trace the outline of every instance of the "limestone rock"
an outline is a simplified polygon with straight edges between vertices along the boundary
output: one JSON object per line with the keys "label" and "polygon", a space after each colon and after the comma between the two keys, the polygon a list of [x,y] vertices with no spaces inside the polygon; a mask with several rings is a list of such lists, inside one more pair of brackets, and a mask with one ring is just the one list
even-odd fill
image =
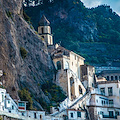
{"label": "limestone rock", "polygon": [[[50,57],[48,53],[46,44],[40,38],[35,32],[36,31],[32,30],[25,20],[22,17],[22,0],[0,0],[0,69],[4,70],[4,75],[2,79],[5,80],[4,85],[7,90],[14,99],[18,99],[17,91],[22,88],[24,87],[28,89],[32,94],[35,100],[37,95],[37,99],[44,98],[45,102],[48,103],[51,101],[46,97],[42,91],[41,86],[41,85],[47,81],[50,81],[54,79],[54,68]],[[22,46],[27,52],[27,56],[23,59],[20,53],[20,49]],[[37,107],[41,108],[40,105],[35,104],[37,105]],[[36,100],[35,103],[37,102]]]}

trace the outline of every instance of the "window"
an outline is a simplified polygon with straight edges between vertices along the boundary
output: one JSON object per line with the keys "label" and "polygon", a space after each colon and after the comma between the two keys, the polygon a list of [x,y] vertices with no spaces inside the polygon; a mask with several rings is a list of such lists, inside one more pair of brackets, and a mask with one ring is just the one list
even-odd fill
{"label": "window", "polygon": [[77,112],[77,117],[81,117],[81,112]]}
{"label": "window", "polygon": [[118,80],[118,78],[119,77],[115,76],[115,80]]}
{"label": "window", "polygon": [[61,62],[59,61],[57,61],[57,70],[60,70],[61,68]]}
{"label": "window", "polygon": [[112,118],[113,118],[113,111],[109,111],[109,117]]}
{"label": "window", "polygon": [[74,78],[72,76],[70,79],[70,89],[71,95],[71,99],[74,99],[75,97],[75,91]]}
{"label": "window", "polygon": [[79,94],[82,94],[82,89],[80,85],[79,86]]}
{"label": "window", "polygon": [[42,27],[41,29],[42,35],[44,33],[44,29]]}
{"label": "window", "polygon": [[8,100],[8,104],[10,104],[10,100]]}
{"label": "window", "polygon": [[76,54],[75,56],[75,61],[76,59]]}
{"label": "window", "polygon": [[14,106],[12,104],[12,108],[14,111]]}
{"label": "window", "polygon": [[100,88],[101,94],[101,95],[105,95],[105,88]]}
{"label": "window", "polygon": [[42,115],[40,115],[40,120],[42,120]]}
{"label": "window", "polygon": [[115,116],[118,116],[119,115],[119,111],[115,111]]}
{"label": "window", "polygon": [[34,118],[38,118],[36,116],[36,113],[34,113]]}
{"label": "window", "polygon": [[25,106],[25,103],[23,102],[19,102],[18,105],[21,106]]}
{"label": "window", "polygon": [[65,69],[68,69],[69,68],[69,64],[66,60],[65,65]]}
{"label": "window", "polygon": [[101,102],[103,106],[104,101],[103,103],[103,100]]}
{"label": "window", "polygon": [[104,115],[104,112],[102,111],[99,112],[101,113],[99,114]]}
{"label": "window", "polygon": [[24,113],[22,113],[22,116],[24,116]]}
{"label": "window", "polygon": [[113,94],[112,87],[108,87],[108,96],[112,96]]}
{"label": "window", "polygon": [[108,75],[106,79],[109,81],[109,77]]}
{"label": "window", "polygon": [[111,80],[113,80],[113,76],[111,76]]}
{"label": "window", "polygon": [[73,113],[69,113],[71,114],[71,118],[73,118]]}
{"label": "window", "polygon": [[110,107],[113,106],[113,100],[109,100],[109,105]]}
{"label": "window", "polygon": [[2,93],[2,103],[4,100],[4,95]]}

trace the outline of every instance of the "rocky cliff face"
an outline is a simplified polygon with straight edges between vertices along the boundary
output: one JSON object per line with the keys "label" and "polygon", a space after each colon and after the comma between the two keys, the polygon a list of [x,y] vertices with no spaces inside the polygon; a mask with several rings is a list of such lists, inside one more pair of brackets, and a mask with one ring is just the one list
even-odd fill
{"label": "rocky cliff face", "polygon": [[[28,88],[32,95],[33,95],[34,101],[38,108],[41,108],[40,104],[35,100],[37,99],[44,98],[45,103],[49,103],[50,101],[48,97],[44,95],[41,88],[41,84],[46,83],[46,81],[50,81],[54,79],[54,68],[50,57],[48,53],[46,44],[40,38],[30,27],[25,21],[22,17],[22,0],[0,0],[0,67],[4,72],[4,76],[2,79],[5,87],[10,94],[14,99],[17,99],[18,97],[17,91],[22,88]],[[23,49],[24,47],[27,52],[27,56],[23,59],[20,53],[20,48],[22,47]]]}

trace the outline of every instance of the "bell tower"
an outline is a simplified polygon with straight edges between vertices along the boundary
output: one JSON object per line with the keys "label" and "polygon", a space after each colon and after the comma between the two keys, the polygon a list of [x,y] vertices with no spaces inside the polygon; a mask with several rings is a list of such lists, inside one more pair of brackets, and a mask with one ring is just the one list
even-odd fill
{"label": "bell tower", "polygon": [[43,15],[40,21],[39,22],[38,30],[38,34],[42,37],[47,44],[48,45],[53,45],[53,37],[51,33],[50,23],[44,15]]}

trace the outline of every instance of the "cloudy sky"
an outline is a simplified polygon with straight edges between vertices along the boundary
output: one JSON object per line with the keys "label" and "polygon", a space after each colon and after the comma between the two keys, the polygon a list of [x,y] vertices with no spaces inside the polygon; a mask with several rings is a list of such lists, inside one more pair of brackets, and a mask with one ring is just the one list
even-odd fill
{"label": "cloudy sky", "polygon": [[97,7],[98,5],[105,4],[110,5],[113,10],[114,11],[118,14],[120,15],[120,0],[81,0],[84,4],[85,6],[89,8],[93,7]]}

